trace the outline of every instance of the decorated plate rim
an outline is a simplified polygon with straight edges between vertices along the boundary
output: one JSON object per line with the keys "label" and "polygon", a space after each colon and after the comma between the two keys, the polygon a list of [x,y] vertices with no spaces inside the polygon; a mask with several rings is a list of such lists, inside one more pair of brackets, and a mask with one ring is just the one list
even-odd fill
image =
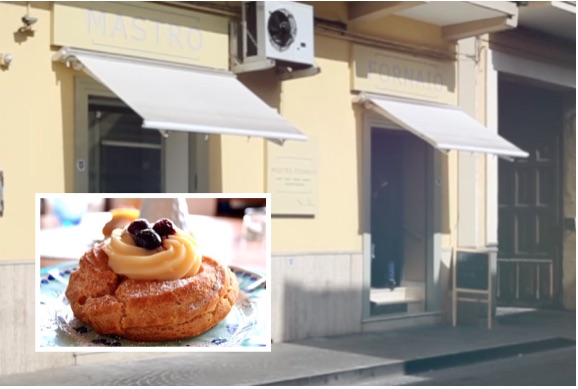
{"label": "decorated plate rim", "polygon": [[[267,349],[262,351],[270,351],[270,343],[259,342],[243,344],[245,340],[250,339],[252,335],[262,323],[258,323],[259,300],[254,298],[256,293],[266,288],[266,278],[263,273],[240,266],[233,265],[229,266],[239,281],[241,292],[245,294],[244,298],[236,302],[232,310],[223,321],[207,331],[194,337],[172,342],[132,342],[116,336],[103,336],[98,334],[90,327],[73,316],[69,323],[58,323],[59,317],[58,304],[63,304],[58,300],[66,299],[63,295],[67,279],[55,279],[55,271],[66,277],[78,268],[78,262],[69,262],[40,269],[39,289],[41,298],[36,305],[43,306],[49,315],[39,315],[41,322],[37,322],[37,341],[36,347],[37,351],[55,351],[59,350],[84,351],[96,351],[103,348],[109,351],[134,351],[138,349],[150,351],[157,350],[161,351],[168,350],[175,351],[198,349],[205,351],[217,351],[214,349],[241,349],[245,351],[252,348]],[[70,335],[73,330],[78,332],[77,327],[70,325],[74,320],[86,327],[86,332],[92,332],[90,336],[115,341],[123,347],[113,347],[120,345],[105,341],[89,344],[90,339],[83,339],[79,333],[81,341]],[[69,338],[70,345],[51,345],[44,341],[46,331],[54,331],[53,338],[57,338],[59,331]],[[223,330],[223,325],[229,332],[230,338],[222,338],[224,342],[215,342],[218,338],[208,341],[206,337],[218,329]],[[62,290],[57,296],[50,296],[43,292],[50,281],[56,281],[53,285],[59,285]],[[258,287],[251,290],[244,290],[241,286],[243,277],[248,277],[253,285],[257,280]],[[236,323],[224,323],[231,315],[235,315]],[[238,325],[234,332],[230,331],[229,325]],[[52,329],[43,328],[43,324],[52,324]],[[68,333],[61,328],[63,324],[68,326]],[[51,323],[46,323],[47,319]]]}

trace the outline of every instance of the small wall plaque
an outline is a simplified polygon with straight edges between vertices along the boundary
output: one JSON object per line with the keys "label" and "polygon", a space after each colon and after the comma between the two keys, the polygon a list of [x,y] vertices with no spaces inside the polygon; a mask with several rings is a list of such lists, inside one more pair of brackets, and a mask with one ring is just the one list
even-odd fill
{"label": "small wall plaque", "polygon": [[273,199],[271,211],[273,215],[314,216],[317,210],[318,162],[317,155],[318,151],[316,139],[311,138],[306,142],[289,142],[281,146],[267,141],[267,165],[266,186]]}

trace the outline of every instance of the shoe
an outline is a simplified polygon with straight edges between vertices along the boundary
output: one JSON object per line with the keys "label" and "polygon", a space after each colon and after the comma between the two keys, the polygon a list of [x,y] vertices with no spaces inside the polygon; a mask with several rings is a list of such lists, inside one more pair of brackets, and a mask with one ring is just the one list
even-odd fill
{"label": "shoe", "polygon": [[395,280],[394,279],[390,279],[387,281],[387,285],[391,291],[393,291],[397,285]]}

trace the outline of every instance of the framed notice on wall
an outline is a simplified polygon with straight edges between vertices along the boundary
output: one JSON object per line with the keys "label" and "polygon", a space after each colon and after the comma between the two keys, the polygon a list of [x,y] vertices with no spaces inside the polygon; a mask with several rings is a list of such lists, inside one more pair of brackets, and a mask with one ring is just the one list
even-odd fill
{"label": "framed notice on wall", "polygon": [[316,140],[310,138],[305,142],[290,141],[280,145],[267,141],[267,170],[266,174],[267,192],[271,193],[271,215],[280,215],[311,216],[315,214],[317,206],[318,171],[317,144]]}
{"label": "framed notice on wall", "polygon": [[486,303],[488,307],[487,318],[488,329],[492,327],[492,290],[491,267],[491,256],[489,250],[481,249],[476,249],[454,248],[453,253],[453,266],[452,278],[453,282],[452,305],[452,324],[456,327],[457,319],[457,311],[458,301],[464,301]]}

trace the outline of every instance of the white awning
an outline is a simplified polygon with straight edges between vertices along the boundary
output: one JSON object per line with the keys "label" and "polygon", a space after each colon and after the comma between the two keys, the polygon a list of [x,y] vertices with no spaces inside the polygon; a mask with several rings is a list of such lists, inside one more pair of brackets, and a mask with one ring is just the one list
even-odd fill
{"label": "white awning", "polygon": [[520,157],[527,157],[528,153],[520,149],[494,132],[489,130],[459,108],[447,105],[417,102],[378,95],[373,95],[362,92],[357,98],[357,102],[362,102],[370,109],[383,116],[392,122],[422,139],[437,149],[444,151],[452,150],[487,153],[507,158]]}
{"label": "white awning", "polygon": [[99,53],[63,48],[56,54],[54,59],[81,66],[86,72],[106,86],[144,119],[143,127],[152,129],[196,132],[206,134],[224,134],[266,138],[277,141],[292,140],[307,140],[306,136],[283,118],[272,108],[259,98],[246,87],[230,72]]}

